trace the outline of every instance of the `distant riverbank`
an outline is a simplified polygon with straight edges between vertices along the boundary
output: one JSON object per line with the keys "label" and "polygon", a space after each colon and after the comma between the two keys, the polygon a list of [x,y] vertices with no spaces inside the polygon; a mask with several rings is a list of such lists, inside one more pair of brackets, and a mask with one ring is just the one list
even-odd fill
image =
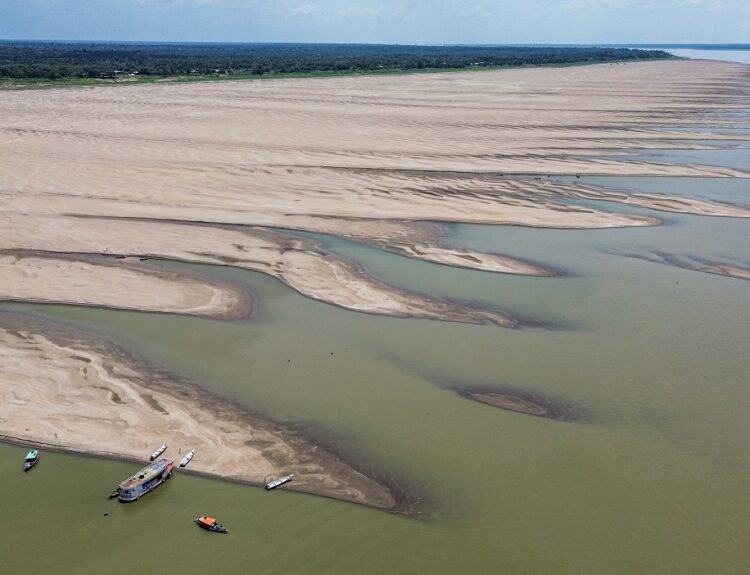
{"label": "distant riverbank", "polygon": [[750,64],[750,44],[728,44],[726,45],[651,45],[637,46],[638,49],[655,50],[663,50],[672,55],[678,57],[692,59],[697,59],[714,60]]}
{"label": "distant riverbank", "polygon": [[421,46],[338,44],[211,44],[58,42],[52,41],[0,41],[0,86],[11,87],[62,85],[87,85],[101,83],[148,83],[167,80],[176,81],[332,76],[362,74],[383,74],[548,66],[561,66],[670,58],[662,50],[644,50],[620,47],[532,46]]}

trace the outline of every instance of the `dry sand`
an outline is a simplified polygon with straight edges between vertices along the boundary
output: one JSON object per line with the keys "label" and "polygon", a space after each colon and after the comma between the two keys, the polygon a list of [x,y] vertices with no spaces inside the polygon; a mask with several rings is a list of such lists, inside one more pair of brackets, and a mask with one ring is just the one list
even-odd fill
{"label": "dry sand", "polygon": [[7,440],[64,450],[145,462],[150,453],[163,442],[170,446],[165,456],[176,458],[179,451],[197,450],[189,468],[191,472],[257,485],[292,471],[296,478],[288,488],[387,509],[394,509],[401,503],[387,487],[363,475],[323,448],[290,431],[254,416],[231,404],[192,386],[147,371],[115,346],[46,322],[9,314],[0,314],[0,435]]}
{"label": "dry sand", "polygon": [[181,272],[168,272],[147,268],[130,261],[117,261],[116,265],[106,259],[81,256],[66,256],[58,254],[18,252],[4,254],[0,252],[0,299],[23,302],[61,303],[123,309],[202,316],[220,319],[237,319],[249,316],[252,310],[252,299],[250,294],[236,287],[209,280],[196,278]]}
{"label": "dry sand", "polygon": [[[150,85],[53,90],[0,92],[0,199],[6,232],[1,248],[99,253],[105,240],[80,241],[99,234],[97,219],[79,219],[66,237],[57,236],[54,220],[77,215],[252,226],[244,235],[258,235],[257,227],[294,229],[336,235],[425,261],[494,272],[550,276],[555,270],[505,254],[453,248],[444,240],[441,228],[426,222],[461,222],[583,229],[658,225],[656,218],[583,207],[568,200],[588,198],[685,213],[749,217],[749,208],[667,196],[655,196],[561,182],[542,176],[583,174],[748,177],[746,173],[721,167],[660,164],[631,160],[626,153],[645,147],[686,149],[708,146],[706,134],[665,130],[664,125],[703,127],[710,111],[712,124],[732,126],[730,113],[741,104],[750,74],[746,66],[717,62],[667,61],[582,67],[400,76]],[[252,256],[256,263],[239,265],[274,275],[304,295],[350,309],[390,315],[481,321],[476,313],[375,282],[357,265],[318,248],[297,250],[276,260]],[[175,251],[175,233],[164,234],[158,221],[129,246],[120,241],[117,250],[132,255],[149,254],[203,262],[237,257],[229,240],[217,230],[210,247]],[[35,228],[18,220],[44,215],[51,224]],[[296,240],[278,233],[271,249]],[[743,140],[748,137],[727,135],[721,138]]]}
{"label": "dry sand", "polygon": [[[727,168],[672,165],[602,158],[646,147],[688,149],[714,138],[748,138],[669,131],[663,125],[702,127],[708,121],[702,112],[711,111],[711,124],[732,126],[729,113],[740,104],[749,74],[747,66],[695,61],[667,62],[472,73],[114,87],[0,93],[0,155],[2,215],[14,220],[22,215],[98,215],[289,228],[337,235],[428,261],[497,272],[553,276],[552,270],[499,254],[487,254],[447,247],[432,222],[464,222],[574,228],[599,228],[659,224],[655,218],[597,210],[565,203],[570,198],[587,197],[688,213],[747,216],[748,209],[684,199],[627,194],[529,177],[564,174],[747,176]],[[68,252],[91,222],[80,221],[78,231],[51,247],[43,227],[11,236],[7,246]],[[360,285],[338,282],[316,296],[325,301],[331,292],[346,292],[338,300],[356,300]],[[146,253],[160,253],[159,237],[148,234]]]}

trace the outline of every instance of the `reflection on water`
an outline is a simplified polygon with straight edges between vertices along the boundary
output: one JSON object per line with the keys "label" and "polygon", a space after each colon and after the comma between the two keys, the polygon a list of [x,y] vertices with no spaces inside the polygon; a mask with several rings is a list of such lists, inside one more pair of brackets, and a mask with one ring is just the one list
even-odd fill
{"label": "reflection on water", "polygon": [[[0,506],[12,520],[0,523],[0,546],[6,569],[63,573],[131,573],[145,564],[179,568],[181,572],[426,573],[534,573],[735,572],[748,562],[750,456],[741,441],[750,433],[747,344],[750,315],[750,282],[702,274],[625,257],[627,253],[653,250],[748,261],[749,221],[669,214],[670,225],[652,228],[570,231],[463,225],[450,226],[450,244],[526,258],[563,269],[564,277],[528,278],[463,270],[416,261],[351,242],[322,236],[329,249],[354,258],[385,281],[440,297],[461,299],[568,327],[564,330],[523,330],[377,317],[354,313],[303,298],[269,277],[239,270],[161,263],[163,267],[195,269],[249,286],[258,297],[258,312],[251,320],[234,322],[56,306],[3,305],[78,324],[112,337],[152,363],[280,421],[297,425],[337,448],[356,463],[408,485],[424,497],[422,519],[400,517],[311,496],[262,490],[181,476],[138,503],[126,506],[105,499],[112,486],[132,471],[132,465],[45,453],[31,474],[19,472],[24,449],[0,445]],[[562,422],[505,411],[464,399],[450,388],[459,386],[501,390],[510,388],[558,399],[585,418]],[[687,178],[582,178],[583,182],[612,184],[649,192],[675,191],[718,198],[741,197],[748,190],[740,180],[695,180]],[[193,517],[207,513],[219,517],[232,531],[226,538],[214,537],[191,524]]]}

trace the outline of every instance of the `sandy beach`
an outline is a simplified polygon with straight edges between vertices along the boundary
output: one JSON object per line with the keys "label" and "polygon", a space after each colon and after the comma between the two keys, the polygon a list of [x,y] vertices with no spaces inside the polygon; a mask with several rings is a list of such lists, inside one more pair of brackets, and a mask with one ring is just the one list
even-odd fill
{"label": "sandy beach", "polygon": [[295,480],[288,488],[387,509],[397,506],[397,500],[388,488],[358,472],[330,452],[290,431],[255,416],[194,386],[148,371],[130,356],[110,343],[66,329],[58,325],[4,312],[0,318],[0,436],[8,440],[62,450],[146,462],[150,453],[163,442],[170,446],[165,456],[173,458],[194,448],[196,455],[189,467],[190,472],[256,485],[289,472],[295,473]]}

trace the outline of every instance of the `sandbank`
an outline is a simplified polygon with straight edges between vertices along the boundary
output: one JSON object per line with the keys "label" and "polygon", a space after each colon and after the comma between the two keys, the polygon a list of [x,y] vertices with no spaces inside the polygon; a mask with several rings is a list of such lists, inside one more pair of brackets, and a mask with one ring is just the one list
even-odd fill
{"label": "sandbank", "polygon": [[709,259],[694,255],[682,255],[674,254],[662,251],[655,251],[650,253],[640,254],[628,254],[629,257],[666,265],[688,270],[734,278],[737,279],[750,280],[750,267],[745,266],[735,263],[725,262]]}
{"label": "sandbank", "polygon": [[132,262],[119,260],[114,263],[111,258],[88,256],[15,251],[0,253],[0,300],[40,303],[54,303],[202,316],[220,319],[237,319],[249,316],[253,307],[253,300],[249,293],[236,287],[182,273],[152,269]]}
{"label": "sandbank", "polygon": [[[2,312],[0,318],[0,436],[18,442],[69,451],[146,462],[150,452],[163,442],[168,444],[167,457],[173,458],[193,448],[196,454],[188,470],[208,476],[259,486],[284,473],[295,472],[295,480],[287,488],[385,509],[401,510],[405,502],[388,487],[362,474],[335,455],[293,431],[256,416],[238,406],[186,383],[148,370],[111,343],[39,319]],[[101,485],[102,495],[106,495],[113,486]]]}
{"label": "sandbank", "polygon": [[[53,252],[63,244],[76,253],[110,254],[110,262],[117,262],[114,256],[130,254],[190,262],[229,266],[261,272],[277,278],[305,296],[354,311],[373,314],[470,323],[492,323],[505,327],[517,327],[519,323],[508,315],[435,298],[389,285],[371,276],[358,264],[324,250],[317,241],[258,228],[217,226],[146,220],[128,220],[108,218],[5,216],[0,213],[0,250],[14,247],[28,250],[37,249]],[[113,300],[130,297],[122,287],[112,284],[109,291]],[[34,234],[33,230],[44,230],[43,234]],[[106,269],[99,269],[98,274],[105,274]]]}
{"label": "sandbank", "polygon": [[455,391],[464,398],[508,411],[561,421],[574,419],[574,414],[567,408],[561,404],[541,395],[517,390],[473,389],[456,388]]}

